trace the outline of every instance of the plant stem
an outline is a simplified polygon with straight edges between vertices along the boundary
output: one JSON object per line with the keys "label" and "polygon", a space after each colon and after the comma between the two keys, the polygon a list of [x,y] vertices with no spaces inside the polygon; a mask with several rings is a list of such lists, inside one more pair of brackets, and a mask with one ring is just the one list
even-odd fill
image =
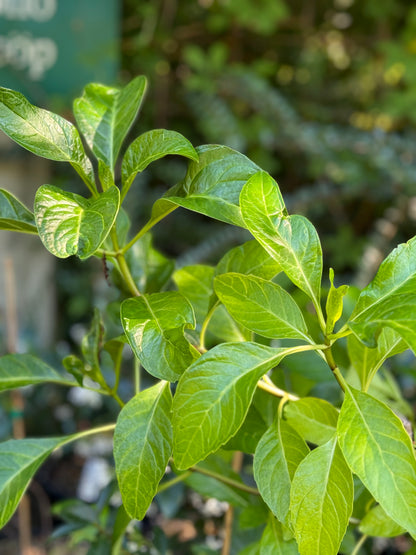
{"label": "plant stem", "polygon": [[222,475],[210,470],[196,466],[194,466],[187,469],[192,472],[197,472],[204,475],[208,476],[242,491],[255,495],[260,495],[259,491],[255,488],[253,488],[245,484],[232,479]]}
{"label": "plant stem", "polygon": [[158,493],[160,493],[179,483],[183,481],[191,475],[193,473],[189,470],[181,474],[170,480],[166,481],[159,485],[157,492]]}
{"label": "plant stem", "polygon": [[294,401],[300,400],[297,396],[289,393],[277,387],[268,376],[263,376],[263,378],[258,381],[257,386],[267,392],[277,397],[281,398],[285,397],[289,400]]}
{"label": "plant stem", "polygon": [[[224,528],[224,541],[222,549],[221,555],[229,555],[231,550],[232,534],[232,529],[234,517],[234,507],[231,505],[229,505],[225,515]],[[243,460],[244,454],[240,451],[236,451],[233,456],[232,465],[232,470],[238,473],[241,471]]]}
{"label": "plant stem", "polygon": [[330,346],[327,346],[327,347],[324,352],[325,358],[327,363],[332,371],[333,374],[338,383],[343,391],[345,391],[346,387],[346,383],[336,363]]}
{"label": "plant stem", "polygon": [[119,270],[129,290],[133,296],[142,296],[136,285],[124,256],[124,253],[119,247],[118,241],[115,224],[113,226],[110,233],[115,253],[115,258],[118,264]]}
{"label": "plant stem", "polygon": [[206,332],[211,319],[214,313],[216,308],[219,306],[220,302],[218,299],[210,309],[202,325],[200,335],[200,347],[199,347],[202,352],[206,352],[205,340]]}
{"label": "plant stem", "polygon": [[364,534],[365,535],[362,535],[360,539],[355,546],[353,552],[352,550],[351,555],[358,555],[360,549],[363,545],[366,540],[367,540],[368,536]]}
{"label": "plant stem", "polygon": [[177,206],[173,206],[169,211],[165,212],[159,217],[152,219],[145,224],[133,238],[133,239],[122,248],[120,252],[123,255],[146,233],[160,221],[177,208]]}

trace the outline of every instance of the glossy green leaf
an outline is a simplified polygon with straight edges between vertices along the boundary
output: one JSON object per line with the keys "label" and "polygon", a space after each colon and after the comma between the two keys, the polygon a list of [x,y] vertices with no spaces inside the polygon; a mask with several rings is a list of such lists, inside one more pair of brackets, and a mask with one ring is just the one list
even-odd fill
{"label": "glossy green leaf", "polygon": [[291,281],[307,294],[313,301],[316,307],[319,303],[322,269],[322,251],[318,235],[315,228],[305,217],[297,215],[286,216],[281,194],[276,183],[263,172],[259,172],[247,181],[241,192],[240,199],[241,213],[246,227],[267,252],[275,259]]}
{"label": "glossy green leaf", "polygon": [[63,376],[39,359],[32,355],[26,354],[11,354],[0,357],[0,391],[18,388],[24,386],[51,382],[71,386],[78,385],[68,376]]}
{"label": "glossy green leaf", "polygon": [[290,426],[302,437],[307,441],[316,445],[320,445],[329,441],[335,435],[338,418],[338,410],[331,404],[325,400],[311,397],[308,397],[286,403],[284,409],[284,416]]}
{"label": "glossy green leaf", "polygon": [[198,357],[198,353],[184,337],[184,327],[195,328],[195,319],[192,307],[186,299],[178,292],[169,291],[128,299],[121,304],[121,319],[128,340],[134,352],[143,366],[149,373],[158,378],[171,381],[176,381],[187,367]]}
{"label": "glossy green leaf", "polygon": [[303,316],[298,306],[289,294],[280,286],[271,282],[258,277],[235,273],[228,273],[215,278],[214,283],[215,292],[233,318],[242,325],[254,332],[269,338],[291,338],[311,342]]}
{"label": "glossy green leaf", "polygon": [[216,450],[234,435],[242,424],[247,413],[258,381],[266,372],[275,366],[287,355],[293,352],[293,349],[276,349],[254,343],[230,343],[220,344],[204,354],[186,370],[179,381],[173,404],[174,448],[175,465],[180,469],[188,468]]}
{"label": "glossy green leaf", "polygon": [[116,218],[119,206],[119,192],[117,187],[113,187],[101,194],[96,198],[88,199],[73,193],[65,192],[58,188],[50,185],[44,185],[38,189],[35,199],[35,217],[40,238],[47,249],[58,258],[65,258],[75,254],[81,259],[85,259],[91,256],[100,246],[108,234]]}
{"label": "glossy green leaf", "polygon": [[9,192],[3,189],[0,189],[0,230],[6,230],[33,234],[37,234],[37,229],[33,213],[13,195]]}
{"label": "glossy green leaf", "polygon": [[165,195],[154,204],[150,220],[144,229],[151,227],[179,206],[234,225],[244,226],[239,209],[239,197],[241,189],[244,184],[251,175],[259,170],[258,166],[242,154],[228,147],[216,145],[206,145],[197,147],[196,151],[199,157],[199,162],[190,162],[185,178],[179,183],[167,191]]}
{"label": "glossy green leaf", "polygon": [[224,255],[218,263],[215,272],[215,276],[231,272],[235,272],[243,274],[251,274],[266,279],[271,279],[281,271],[279,264],[274,260],[256,240],[250,240],[241,245],[233,248]]}
{"label": "glossy green leaf", "polygon": [[208,331],[213,337],[222,342],[226,342],[247,341],[251,340],[253,335],[251,331],[237,323],[231,316],[224,306],[221,303],[214,311],[213,315],[209,322]]}
{"label": "glossy green leaf", "polygon": [[360,532],[369,536],[382,537],[393,537],[407,533],[405,529],[399,525],[386,514],[381,505],[377,505],[368,512],[361,521],[359,527]]}
{"label": "glossy green leaf", "polygon": [[96,193],[94,174],[92,165],[85,152],[77,130],[69,121],[51,112],[32,105],[21,93],[0,87],[0,127],[8,136],[22,147],[39,156],[56,161],[69,162],[83,179],[92,193]]}
{"label": "glossy green leaf", "polygon": [[143,519],[150,504],[157,491],[158,484],[163,476],[172,450],[172,431],[170,418],[171,404],[172,400],[169,385],[166,381],[159,383],[141,392],[131,399],[122,409],[117,420],[114,436],[114,455],[117,477],[124,506],[130,517],[139,520]]}
{"label": "glossy green leaf", "polygon": [[121,169],[122,181],[122,198],[127,193],[137,173],[144,171],[149,164],[167,155],[180,155],[188,158],[198,163],[198,155],[191,143],[182,135],[175,131],[160,129],[155,129],[146,132],[141,135],[130,144],[124,156]]}
{"label": "glossy green leaf", "polygon": [[315,449],[300,463],[294,476],[292,484],[290,505],[292,524],[299,549],[300,555],[336,555],[346,531],[353,506],[353,484],[352,475],[334,436],[330,441]]}
{"label": "glossy green leaf", "polygon": [[273,517],[270,517],[264,531],[260,542],[259,555],[298,555],[299,551],[295,540],[290,538],[286,539],[283,526],[280,522]]}
{"label": "glossy green leaf", "polygon": [[395,330],[416,354],[416,236],[412,239],[394,249],[381,265],[374,279],[361,293],[348,323],[351,329],[363,343],[370,347],[375,347],[377,343],[377,337],[383,327],[389,327]]}
{"label": "glossy green leaf", "polygon": [[264,500],[278,520],[289,525],[287,518],[289,511],[291,482],[298,466],[309,453],[309,449],[306,443],[296,431],[278,416],[260,440],[254,455],[254,476],[259,490]]}
{"label": "glossy green leaf", "polygon": [[347,285],[343,285],[339,287],[335,287],[333,283],[334,279],[334,272],[332,268],[330,268],[330,288],[327,299],[326,304],[326,313],[327,317],[326,328],[326,333],[330,335],[333,331],[335,324],[340,318],[342,314],[343,308],[343,298],[347,293],[349,287]]}
{"label": "glossy green leaf", "polygon": [[411,440],[399,418],[383,403],[365,393],[349,387],[346,391],[338,422],[338,433],[339,443],[348,464],[388,515],[407,530],[412,536],[416,536],[416,461]]}
{"label": "glossy green leaf", "polygon": [[142,76],[138,76],[121,89],[106,86],[101,84],[91,83],[86,86],[82,96],[74,101],[74,113],[78,125],[94,155],[113,171],[123,141],[138,113],[146,88],[146,79]]}
{"label": "glossy green leaf", "polygon": [[407,349],[407,345],[397,332],[391,328],[383,328],[378,337],[376,348],[370,348],[365,345],[354,335],[348,336],[348,352],[351,363],[354,367],[360,379],[361,385],[364,390],[367,390],[377,371],[389,357],[393,356]]}

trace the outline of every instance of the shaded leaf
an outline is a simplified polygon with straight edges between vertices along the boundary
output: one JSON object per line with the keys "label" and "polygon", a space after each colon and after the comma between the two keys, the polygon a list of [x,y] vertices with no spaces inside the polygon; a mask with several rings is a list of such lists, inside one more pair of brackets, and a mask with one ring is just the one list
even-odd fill
{"label": "shaded leaf", "polygon": [[338,410],[331,404],[325,400],[311,397],[307,397],[296,401],[291,401],[285,404],[284,409],[284,416],[290,426],[302,437],[307,441],[316,445],[320,445],[329,441],[335,435],[338,418]]}
{"label": "shaded leaf", "polygon": [[119,192],[117,187],[113,187],[96,197],[88,200],[81,196],[73,193],[65,192],[58,188],[50,185],[44,185],[38,189],[35,199],[35,216],[40,238],[47,249],[58,258],[65,258],[75,254],[81,259],[85,259],[91,256],[100,246],[108,234],[116,218],[119,206]]}
{"label": "shaded leaf", "polygon": [[383,327],[389,327],[395,330],[416,354],[416,236],[407,242],[396,247],[382,263],[374,279],[361,293],[349,320],[348,325],[361,341],[369,347],[376,347],[378,335]]}
{"label": "shaded leaf", "polygon": [[362,534],[379,537],[393,537],[404,534],[407,531],[388,516],[380,505],[377,505],[368,512],[360,522],[359,529]]}
{"label": "shaded leaf", "polygon": [[138,76],[121,89],[110,87],[96,83],[91,83],[86,86],[81,97],[74,100],[74,113],[79,127],[92,151],[98,159],[103,162],[113,171],[122,143],[138,113],[146,88],[146,77]]}
{"label": "shaded leaf", "polygon": [[371,349],[365,345],[354,335],[348,336],[348,352],[350,360],[356,371],[360,379],[361,385],[364,390],[367,390],[377,371],[382,366],[386,359],[399,353],[407,349],[407,345],[397,332],[390,328],[383,328],[378,336],[377,347]]}
{"label": "shaded leaf", "polygon": [[28,233],[33,234],[37,234],[37,229],[33,213],[13,195],[9,192],[3,189],[0,189],[0,229],[5,230]]}
{"label": "shaded leaf", "polygon": [[267,252],[275,259],[291,281],[307,294],[313,300],[315,307],[319,305],[321,279],[322,273],[322,252],[320,242],[315,228],[307,219],[300,215],[285,216],[285,208],[278,185],[264,172],[260,172],[248,180],[241,192],[240,199],[241,213],[246,227]]}
{"label": "shaded leaf", "polygon": [[179,132],[162,129],[156,129],[145,132],[135,139],[129,146],[124,156],[121,169],[122,179],[122,196],[124,198],[138,172],[142,172],[150,163],[167,155],[180,155],[188,158],[198,163],[198,155],[191,143],[182,135]]}
{"label": "shaded leaf", "polygon": [[168,291],[125,300],[121,306],[121,319],[126,335],[131,347],[145,369],[153,376],[171,381],[176,381],[187,367],[198,357],[198,353],[183,336],[185,327],[195,328],[195,319],[192,307],[186,299],[178,292]]}
{"label": "shaded leaf", "polygon": [[259,441],[267,429],[267,424],[260,413],[253,404],[251,404],[245,419],[243,423],[234,436],[225,444],[223,448],[229,450],[234,450],[254,454]]}
{"label": "shaded leaf", "polygon": [[339,443],[348,464],[388,515],[407,530],[412,536],[416,536],[416,461],[411,440],[399,418],[385,404],[366,394],[349,387],[345,392],[345,399],[342,406],[338,422],[338,432]]}
{"label": "shaded leaf", "polygon": [[292,520],[292,524],[299,549],[300,555],[336,555],[346,531],[353,506],[353,484],[352,475],[334,436],[329,442],[313,450],[298,466],[292,483],[290,507]]}
{"label": "shaded leaf", "polygon": [[18,388],[23,386],[44,383],[57,383],[62,385],[73,386],[77,384],[68,376],[63,376],[39,359],[34,356],[27,354],[11,354],[0,357],[0,391]]}
{"label": "shaded leaf", "polygon": [[34,106],[20,93],[0,86],[0,128],[13,140],[24,148],[37,155],[51,160],[69,162],[82,178],[93,194],[97,192],[92,164],[86,155],[77,130],[69,121],[49,111]]}
{"label": "shaded leaf", "polygon": [[198,264],[196,265],[182,267],[173,274],[173,279],[179,290],[189,301],[192,304],[195,314],[197,325],[200,328],[207,314],[210,300],[213,290],[213,282],[214,268],[207,265]]}
{"label": "shaded leaf", "polygon": [[258,381],[266,372],[275,366],[287,355],[292,353],[294,349],[275,349],[254,343],[248,342],[220,344],[204,354],[186,370],[179,381],[173,404],[174,448],[175,465],[180,469],[188,468],[216,450],[233,436],[242,424],[247,413]]}
{"label": "shaded leaf", "polygon": [[129,516],[139,520],[143,519],[151,502],[156,494],[158,485],[164,474],[172,449],[172,431],[170,419],[171,399],[169,384],[164,381],[159,383],[139,393],[124,406],[118,417],[114,435],[114,455],[117,477],[124,506]]}
{"label": "shaded leaf", "polygon": [[289,294],[280,286],[271,282],[258,277],[234,273],[228,273],[214,278],[214,290],[233,318],[242,325],[254,332],[269,338],[292,338],[311,342],[303,316],[298,306]]}
{"label": "shaded leaf", "polygon": [[281,523],[290,524],[287,518],[289,512],[291,483],[296,470],[301,461],[308,455],[309,449],[305,442],[297,432],[283,420],[277,417],[260,440],[255,453],[253,471],[258,488],[264,500]]}
{"label": "shaded leaf", "polygon": [[271,516],[261,538],[260,545],[259,555],[298,555],[299,551],[295,540],[290,538],[286,539],[285,537],[283,525],[277,520]]}

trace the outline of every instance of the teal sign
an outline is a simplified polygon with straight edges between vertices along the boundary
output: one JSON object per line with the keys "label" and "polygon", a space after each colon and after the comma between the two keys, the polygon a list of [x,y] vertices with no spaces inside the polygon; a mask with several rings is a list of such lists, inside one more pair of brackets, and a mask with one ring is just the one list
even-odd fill
{"label": "teal sign", "polygon": [[0,86],[16,89],[23,93],[33,102],[44,103],[53,100],[67,101],[80,94],[83,87],[89,82],[113,83],[117,75],[119,56],[119,35],[120,13],[119,0],[0,0]]}

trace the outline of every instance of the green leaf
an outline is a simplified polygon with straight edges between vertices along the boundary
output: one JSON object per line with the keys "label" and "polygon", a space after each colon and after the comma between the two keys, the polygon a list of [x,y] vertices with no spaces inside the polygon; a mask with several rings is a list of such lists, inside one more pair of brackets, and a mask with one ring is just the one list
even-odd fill
{"label": "green leaf", "polygon": [[362,534],[378,537],[393,537],[404,534],[407,531],[399,525],[386,514],[381,505],[377,505],[368,512],[360,522],[359,529]]}
{"label": "green leaf", "polygon": [[161,382],[139,393],[124,406],[118,417],[114,435],[114,455],[117,477],[124,506],[130,517],[139,520],[143,519],[150,504],[156,494],[158,485],[164,474],[172,449],[172,431],[170,419],[171,399],[169,384],[165,382]]}
{"label": "green leaf", "polygon": [[260,441],[255,452],[253,469],[255,481],[264,500],[278,520],[288,525],[289,523],[287,518],[289,512],[291,483],[296,470],[301,461],[308,455],[309,449],[305,442],[296,431],[283,420],[277,417],[274,422],[268,429]]}
{"label": "green leaf", "polygon": [[52,452],[56,448],[62,444],[63,438],[44,438],[40,439],[30,439],[10,440],[0,443],[0,527],[4,526],[12,516],[32,478],[37,470],[43,462]]}
{"label": "green leaf", "polygon": [[166,257],[153,247],[152,235],[148,233],[139,239],[126,253],[126,260],[128,264],[133,278],[139,290],[143,293],[151,293],[160,291],[170,278],[175,266],[174,261]]}
{"label": "green leaf", "polygon": [[284,409],[284,416],[290,426],[302,437],[307,441],[316,445],[320,445],[329,441],[335,435],[338,418],[338,410],[331,404],[325,400],[311,397],[307,397],[296,401],[291,401],[285,404]]}
{"label": "green leaf", "polygon": [[188,468],[216,450],[233,436],[241,426],[248,411],[258,380],[269,370],[275,366],[287,355],[292,353],[294,349],[275,349],[250,342],[220,344],[204,354],[186,370],[179,381],[173,404],[174,450],[175,465],[180,469]]}
{"label": "green leaf", "polygon": [[327,316],[326,331],[327,334],[332,334],[335,324],[340,318],[342,314],[343,308],[343,298],[347,293],[349,286],[343,285],[337,288],[333,284],[334,276],[334,272],[332,268],[330,268],[329,275],[331,284],[326,303],[326,312]]}
{"label": "green leaf", "polygon": [[274,260],[256,240],[250,240],[243,244],[233,248],[224,255],[218,263],[215,272],[215,276],[231,272],[235,272],[243,274],[251,274],[266,279],[271,279],[281,271],[279,264]]}
{"label": "green leaf", "polygon": [[63,385],[73,386],[78,385],[68,376],[63,376],[39,359],[34,356],[27,354],[10,354],[0,357],[0,391],[22,387],[22,386],[53,382]]}
{"label": "green leaf", "polygon": [[162,129],[155,129],[144,133],[135,139],[129,146],[124,156],[121,169],[122,181],[122,196],[124,198],[138,172],[142,172],[150,163],[167,155],[180,155],[188,158],[198,163],[198,155],[191,143],[182,135],[179,132]]}
{"label": "green leaf", "polygon": [[93,153],[113,171],[122,143],[138,113],[146,88],[146,77],[138,76],[121,89],[109,87],[101,84],[93,83],[86,86],[81,97],[74,100],[74,113],[77,123]]}
{"label": "green leaf", "polygon": [[299,549],[300,555],[336,555],[347,528],[353,505],[353,484],[352,475],[334,436],[329,442],[315,449],[300,463],[294,476],[292,484],[290,505],[292,524]]}
{"label": "green leaf", "polygon": [[407,349],[407,345],[397,332],[390,328],[383,328],[378,337],[376,348],[370,348],[366,346],[354,335],[348,336],[348,352],[351,362],[359,376],[362,388],[366,391],[368,388],[376,373],[386,360],[386,359],[399,353]]}
{"label": "green leaf", "polygon": [[65,192],[58,188],[50,185],[44,185],[38,189],[35,199],[35,216],[40,238],[47,249],[58,258],[65,258],[75,254],[81,259],[85,259],[91,256],[100,246],[108,234],[116,218],[119,206],[119,192],[117,187],[113,187],[96,197],[88,200],[81,196],[73,193]]}
{"label": "green leaf", "polygon": [[277,520],[271,516],[261,538],[259,555],[298,555],[298,549],[295,539],[285,538],[285,531],[283,525]]}
{"label": "green leaf", "polygon": [[311,342],[303,316],[298,306],[289,294],[280,286],[271,282],[258,277],[235,273],[228,273],[215,278],[214,283],[215,292],[233,318],[248,329],[265,337],[272,338],[285,338],[300,339],[304,341]]}
{"label": "green leaf", "polygon": [[307,294],[314,302],[316,308],[319,304],[322,269],[322,252],[320,242],[315,228],[305,217],[297,215],[286,216],[282,197],[277,185],[265,172],[259,172],[247,181],[241,192],[240,199],[241,213],[246,227],[267,252],[275,259],[291,281]]}
{"label": "green leaf", "polygon": [[4,230],[20,232],[33,234],[37,234],[37,229],[33,213],[26,208],[18,199],[9,192],[3,189],[0,189],[0,230]]}
{"label": "green leaf", "polygon": [[228,147],[215,145],[205,145],[197,148],[196,151],[199,157],[199,162],[190,162],[185,178],[179,183],[167,191],[165,195],[154,204],[150,221],[146,225],[143,231],[151,227],[179,206],[192,210],[224,222],[244,227],[239,208],[239,197],[241,189],[248,177],[259,170],[258,166],[242,154]]}
{"label": "green leaf", "polygon": [[192,307],[186,299],[178,292],[168,291],[125,300],[121,306],[121,319],[128,340],[135,354],[139,359],[144,368],[155,377],[175,382],[187,367],[198,357],[198,353],[183,336],[185,327],[195,328],[195,319]]}
{"label": "green leaf", "polygon": [[69,121],[49,111],[34,106],[20,93],[0,86],[0,128],[13,140],[24,148],[37,155],[51,160],[69,162],[82,178],[93,194],[97,192],[92,164],[86,155],[77,130]]}
{"label": "green leaf", "polygon": [[339,443],[348,464],[388,515],[407,530],[412,536],[416,537],[416,461],[411,440],[399,418],[383,403],[363,392],[348,388],[345,392],[345,399],[342,406],[338,422],[338,432]]}
{"label": "green leaf", "polygon": [[377,343],[377,338],[382,328],[387,327],[393,328],[406,342],[416,354],[416,236],[412,239],[394,249],[381,265],[374,279],[361,293],[348,323],[350,328],[364,344],[370,347],[375,347]]}

